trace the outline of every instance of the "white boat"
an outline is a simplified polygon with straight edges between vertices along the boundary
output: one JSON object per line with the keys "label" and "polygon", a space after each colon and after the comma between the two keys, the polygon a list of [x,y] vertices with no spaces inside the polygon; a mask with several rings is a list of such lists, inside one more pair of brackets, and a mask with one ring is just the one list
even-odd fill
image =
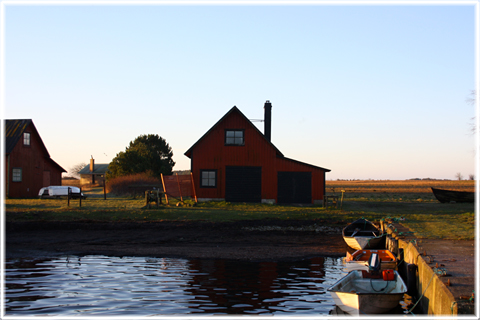
{"label": "white boat", "polygon": [[70,188],[70,193],[72,198],[79,198],[80,196],[84,199],[87,197],[82,193],[79,187],[71,186],[50,186],[48,187],[44,187],[39,190],[38,197],[42,199],[47,198],[54,198],[67,197],[68,195],[69,190]]}
{"label": "white boat", "polygon": [[381,247],[385,238],[380,229],[375,225],[371,222],[365,219],[361,218],[353,222],[347,226],[342,230],[342,235],[344,239],[348,246],[352,248],[357,250],[368,249],[375,249]]}
{"label": "white boat", "polygon": [[391,269],[397,269],[397,259],[393,253],[388,250],[384,250],[368,249],[366,250],[358,250],[351,254],[347,252],[346,257],[342,259],[347,272],[354,270],[362,270],[369,271],[369,260],[373,253],[377,254],[380,260],[380,270]]}
{"label": "white boat", "polygon": [[376,277],[366,271],[358,270],[354,270],[338,281],[328,289],[336,305],[343,311],[351,315],[357,316],[362,315],[383,314],[388,312],[397,306],[407,291],[407,286],[396,270],[385,270],[392,276],[384,280],[384,276]]}

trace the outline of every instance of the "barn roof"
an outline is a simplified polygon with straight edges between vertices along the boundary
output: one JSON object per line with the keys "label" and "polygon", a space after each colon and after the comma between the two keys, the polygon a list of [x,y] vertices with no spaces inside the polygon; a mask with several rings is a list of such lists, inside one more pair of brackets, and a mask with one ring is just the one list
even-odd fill
{"label": "barn roof", "polygon": [[289,161],[302,165],[317,169],[324,170],[325,172],[329,172],[332,170],[321,167],[313,165],[306,163],[293,159],[285,157],[281,157],[281,159],[288,161]]}
{"label": "barn roof", "polygon": [[259,134],[261,136],[274,148],[278,156],[284,157],[283,156],[283,155],[264,135],[236,106],[234,106],[218,121],[193,145],[184,153],[185,156],[190,157],[191,153],[191,152],[199,142],[203,140],[211,132],[227,117],[232,113],[235,112],[237,113],[245,119]]}
{"label": "barn roof", "polygon": [[21,119],[17,120],[5,120],[5,148],[6,146],[5,153],[7,154],[11,153],[15,146],[22,136],[27,127],[32,123],[32,119]]}
{"label": "barn roof", "polygon": [[[37,130],[33,123],[32,119],[14,119],[10,120],[5,120],[5,154],[10,154],[21,139],[26,129],[31,126],[38,136],[40,137]],[[52,159],[51,159],[47,149],[43,142],[44,141],[40,138],[41,144],[41,148],[43,149],[45,157],[47,158],[63,172],[68,172]]]}
{"label": "barn roof", "polygon": [[78,172],[78,174],[85,174],[89,175],[94,174],[104,174],[107,172],[109,164],[99,164],[95,163],[93,172],[91,171],[90,170],[90,165],[86,165],[83,169]]}
{"label": "barn roof", "polygon": [[205,138],[211,132],[228,116],[232,113],[235,112],[242,116],[259,134],[261,136],[274,148],[278,157],[287,161],[295,162],[295,163],[307,166],[313,168],[323,170],[329,172],[332,170],[321,167],[302,162],[300,161],[285,157],[265,136],[238,108],[234,106],[218,121],[192,146],[184,153],[187,157],[191,157],[191,152],[199,142]]}

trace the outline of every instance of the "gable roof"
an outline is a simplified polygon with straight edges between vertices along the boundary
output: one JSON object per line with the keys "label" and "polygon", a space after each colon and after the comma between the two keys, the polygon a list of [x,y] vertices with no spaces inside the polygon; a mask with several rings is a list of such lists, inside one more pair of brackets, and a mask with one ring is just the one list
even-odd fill
{"label": "gable roof", "polygon": [[109,164],[96,164],[95,162],[93,171],[94,172],[90,171],[90,166],[89,164],[84,167],[83,169],[78,172],[78,174],[100,174],[104,174],[107,172]]}
{"label": "gable roof", "polygon": [[325,172],[329,172],[332,170],[321,167],[313,165],[303,162],[293,159],[285,157],[282,157],[283,160],[291,161],[292,162],[302,165],[317,169],[324,170]]}
{"label": "gable roof", "polygon": [[43,150],[45,157],[47,158],[63,172],[68,172],[52,159],[51,159],[47,149],[36,128],[32,120],[33,119],[13,119],[11,120],[5,120],[5,154],[10,154],[21,139],[26,129],[31,126],[34,131],[40,138],[41,146],[40,146]]}
{"label": "gable roof", "polygon": [[318,169],[324,170],[325,172],[329,172],[332,170],[321,167],[302,162],[300,161],[285,157],[265,136],[238,108],[234,106],[219,120],[193,145],[183,154],[190,158],[192,149],[194,149],[196,145],[206,137],[211,132],[227,117],[232,113],[235,112],[245,119],[247,123],[249,123],[258,133],[261,136],[274,148],[278,157],[288,161]]}
{"label": "gable roof", "polygon": [[5,153],[7,154],[11,153],[14,148],[22,136],[26,129],[32,123],[32,119],[21,119],[17,120],[5,120],[5,148],[6,146]]}
{"label": "gable roof", "polygon": [[191,152],[196,146],[196,145],[212,132],[221,122],[231,114],[233,113],[237,113],[246,120],[247,123],[258,132],[258,134],[266,140],[275,150],[277,154],[277,156],[284,157],[284,156],[264,135],[236,106],[234,106],[204,134],[201,138],[190,147],[184,154],[186,156],[190,158],[191,154]]}

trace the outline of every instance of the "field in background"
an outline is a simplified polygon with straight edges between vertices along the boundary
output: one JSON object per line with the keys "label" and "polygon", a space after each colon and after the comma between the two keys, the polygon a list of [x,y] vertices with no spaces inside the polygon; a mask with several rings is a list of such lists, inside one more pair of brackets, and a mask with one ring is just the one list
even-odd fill
{"label": "field in background", "polygon": [[424,201],[437,202],[432,192],[431,187],[442,189],[446,189],[460,191],[467,191],[471,192],[475,191],[475,180],[357,180],[349,181],[345,180],[335,181],[330,181],[326,180],[326,190],[327,195],[334,195],[341,196],[344,189],[344,199],[348,200],[371,201]]}

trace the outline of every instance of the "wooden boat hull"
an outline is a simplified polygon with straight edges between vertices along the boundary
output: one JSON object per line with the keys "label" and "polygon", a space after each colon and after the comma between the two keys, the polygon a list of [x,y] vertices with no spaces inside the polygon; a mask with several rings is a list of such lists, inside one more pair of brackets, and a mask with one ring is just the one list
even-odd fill
{"label": "wooden boat hull", "polygon": [[407,291],[407,287],[397,271],[394,271],[395,276],[393,281],[385,281],[382,279],[377,279],[363,278],[361,270],[356,270],[350,272],[344,277],[327,289],[330,293],[335,303],[342,311],[355,316],[377,314],[383,314],[388,312],[397,306]]}
{"label": "wooden boat hull", "polygon": [[384,239],[385,241],[385,236],[374,237],[372,236],[363,236],[353,237],[343,236],[344,240],[347,244],[350,247],[356,250],[369,249],[374,249],[383,247]]}
{"label": "wooden boat hull", "polygon": [[441,202],[442,203],[473,203],[475,200],[475,193],[473,192],[468,192],[448,190],[433,188],[431,188],[433,193],[437,200]]}
{"label": "wooden boat hull", "polygon": [[347,257],[344,258],[343,261],[345,265],[345,270],[348,272],[355,270],[362,270],[369,271],[368,262],[373,252],[379,256],[380,262],[380,270],[393,269],[397,269],[397,260],[394,254],[387,250],[358,250],[352,254],[347,253]]}
{"label": "wooden boat hull", "polygon": [[381,231],[371,222],[365,219],[358,219],[350,224],[342,230],[342,235],[344,240],[348,246],[356,250],[369,249],[375,249],[384,247],[385,235],[381,236]]}

